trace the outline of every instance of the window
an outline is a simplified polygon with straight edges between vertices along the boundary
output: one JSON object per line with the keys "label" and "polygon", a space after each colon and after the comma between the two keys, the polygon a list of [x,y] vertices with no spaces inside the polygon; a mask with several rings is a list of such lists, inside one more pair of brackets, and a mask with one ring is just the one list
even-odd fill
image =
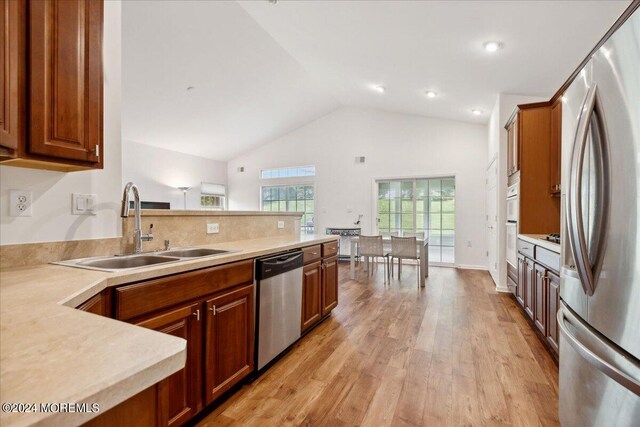
{"label": "window", "polygon": [[201,209],[210,210],[225,210],[226,190],[224,185],[220,184],[216,184],[201,182]]}
{"label": "window", "polygon": [[304,234],[314,234],[315,230],[314,223],[314,189],[313,185],[283,185],[279,186],[263,186],[261,193],[261,206],[263,211],[302,212],[301,225],[301,232]]}
{"label": "window", "polygon": [[396,180],[377,181],[377,204],[378,231],[403,233],[424,232],[429,239],[429,256],[430,262],[441,263],[454,263],[455,259],[455,177],[446,177],[444,178]]}
{"label": "window", "polygon": [[270,169],[265,169],[261,170],[260,178],[263,179],[286,178],[305,177],[315,176],[316,172],[315,170],[315,166],[306,166],[304,167],[293,167]]}

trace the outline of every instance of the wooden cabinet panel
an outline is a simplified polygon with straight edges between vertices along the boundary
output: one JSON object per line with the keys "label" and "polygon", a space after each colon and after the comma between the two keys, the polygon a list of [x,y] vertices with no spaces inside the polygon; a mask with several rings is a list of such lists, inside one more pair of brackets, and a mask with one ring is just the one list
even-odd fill
{"label": "wooden cabinet panel", "polygon": [[137,325],[187,340],[187,353],[185,367],[166,379],[166,384],[168,391],[167,405],[169,426],[180,426],[193,417],[201,406],[201,337],[201,319],[203,315],[200,304],[191,304],[160,314],[155,314],[148,318],[136,323]]}
{"label": "wooden cabinet panel", "polygon": [[546,279],[548,293],[547,328],[547,341],[556,353],[558,355],[558,340],[559,336],[558,331],[557,317],[557,312],[559,308],[559,297],[560,299],[559,286],[560,280],[558,276],[551,271],[547,271],[547,281]]}
{"label": "wooden cabinet panel", "polygon": [[88,0],[63,1],[59,0],[30,0],[29,5],[29,58],[30,114],[28,154],[94,163],[99,163],[102,157],[103,123],[102,37],[103,17],[103,2]]}
{"label": "wooden cabinet panel", "polygon": [[322,244],[322,257],[325,258],[337,255],[338,251],[338,241],[333,241],[335,242],[326,243]]}
{"label": "wooden cabinet panel", "polygon": [[111,310],[109,298],[109,295],[107,291],[104,291],[100,293],[95,295],[77,307],[77,309],[98,315],[110,317],[111,315]]}
{"label": "wooden cabinet panel", "polygon": [[0,21],[3,25],[0,29],[0,156],[15,157],[19,144],[24,144],[26,135],[26,45],[26,5],[24,1],[0,0]]}
{"label": "wooden cabinet panel", "polygon": [[166,380],[164,380],[148,388],[85,423],[82,427],[112,427],[116,426],[139,427],[162,427],[167,426],[166,409],[166,399],[167,395]]}
{"label": "wooden cabinet panel", "polygon": [[120,287],[116,290],[115,303],[116,319],[129,319],[153,311],[191,300],[238,285],[253,282],[253,260],[246,260],[161,278],[140,283]]}
{"label": "wooden cabinet panel", "polygon": [[549,162],[550,168],[550,186],[549,190],[552,195],[559,195],[561,191],[561,143],[562,121],[562,104],[561,97],[559,97],[552,106],[551,109],[551,126],[550,149],[550,158]]}
{"label": "wooden cabinet panel", "polygon": [[546,316],[546,272],[545,268],[535,263],[534,268],[534,285],[533,289],[534,305],[533,303],[534,311],[534,324],[543,335],[546,334],[546,325],[547,321]]}
{"label": "wooden cabinet panel", "polygon": [[207,404],[213,401],[253,371],[254,365],[254,288],[252,284],[220,295],[206,301],[205,367],[206,374],[205,379],[206,386],[205,393]]}
{"label": "wooden cabinet panel", "polygon": [[338,267],[337,256],[335,256],[330,258],[323,260],[322,267],[322,314],[323,316],[327,314],[338,305]]}
{"label": "wooden cabinet panel", "polygon": [[524,308],[525,291],[526,283],[526,278],[525,259],[522,255],[518,255],[518,279],[516,291],[516,298],[519,304]]}
{"label": "wooden cabinet panel", "polygon": [[302,248],[303,252],[303,262],[305,265],[310,263],[321,259],[321,245],[316,245],[308,247]]}
{"label": "wooden cabinet panel", "polygon": [[519,157],[519,121],[518,112],[516,112],[514,118],[507,126],[507,172],[508,176],[512,175],[518,171],[520,166]]}
{"label": "wooden cabinet panel", "polygon": [[322,294],[321,290],[322,284],[322,273],[321,263],[320,261],[307,265],[303,269],[303,285],[302,308],[301,328],[303,332],[319,321],[322,315]]}
{"label": "wooden cabinet panel", "polygon": [[525,311],[529,317],[533,319],[534,301],[535,272],[534,266],[532,262],[525,257],[524,262],[525,280],[524,307]]}

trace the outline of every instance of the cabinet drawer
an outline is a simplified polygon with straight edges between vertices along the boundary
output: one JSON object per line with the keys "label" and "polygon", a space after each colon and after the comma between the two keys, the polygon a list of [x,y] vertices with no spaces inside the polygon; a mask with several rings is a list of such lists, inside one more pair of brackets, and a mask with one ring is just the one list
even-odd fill
{"label": "cabinet drawer", "polygon": [[535,256],[535,245],[520,239],[518,239],[518,252],[530,258],[534,258]]}
{"label": "cabinet drawer", "polygon": [[305,265],[312,262],[319,260],[321,257],[321,245],[317,245],[313,246],[302,248],[303,252],[303,262]]}
{"label": "cabinet drawer", "polygon": [[536,255],[535,253],[536,260],[553,270],[557,275],[560,270],[560,255],[543,247],[537,246],[536,249]]}
{"label": "cabinet drawer", "polygon": [[194,299],[228,288],[242,284],[251,284],[253,280],[253,260],[248,260],[156,279],[117,288],[115,294],[116,319],[125,320],[163,308]]}
{"label": "cabinet drawer", "polygon": [[329,257],[337,254],[338,252],[338,241],[333,241],[335,242],[331,242],[322,244],[322,257]]}

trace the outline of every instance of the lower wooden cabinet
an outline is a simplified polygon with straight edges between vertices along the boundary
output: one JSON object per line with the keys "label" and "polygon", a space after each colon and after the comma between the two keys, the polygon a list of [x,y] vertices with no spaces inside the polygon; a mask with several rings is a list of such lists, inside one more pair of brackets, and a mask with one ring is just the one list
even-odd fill
{"label": "lower wooden cabinet", "polygon": [[528,317],[533,318],[534,302],[534,291],[533,293],[535,282],[535,269],[533,263],[525,257],[523,265],[524,265],[524,306],[525,312],[530,316]]}
{"label": "lower wooden cabinet", "polygon": [[235,290],[221,294],[206,301],[205,364],[205,398],[207,404],[213,401],[253,371],[254,365],[254,285],[247,285]]}
{"label": "lower wooden cabinet", "polygon": [[546,285],[547,277],[545,268],[535,263],[534,270],[533,284],[534,308],[533,312],[534,314],[533,320],[535,325],[542,334],[546,336],[546,326],[547,322],[546,313]]}
{"label": "lower wooden cabinet", "polygon": [[301,329],[303,332],[319,321],[323,314],[322,305],[322,264],[319,260],[303,267],[303,295]]}
{"label": "lower wooden cabinet", "polygon": [[187,340],[187,351],[185,368],[173,374],[165,380],[168,391],[168,426],[180,426],[194,416],[201,406],[200,380],[201,376],[201,320],[202,316],[201,305],[197,303],[183,306],[161,314],[156,314],[144,320],[138,321],[137,325]]}
{"label": "lower wooden cabinet", "polygon": [[333,256],[333,257],[323,260],[322,265],[322,316],[326,315],[338,305],[338,256]]}
{"label": "lower wooden cabinet", "polygon": [[77,309],[91,313],[103,316],[111,317],[111,307],[110,302],[109,293],[105,291],[95,295],[77,307]]}
{"label": "lower wooden cabinet", "polygon": [[526,277],[524,264],[525,260],[524,256],[518,254],[518,280],[516,288],[516,299],[520,305],[524,308],[524,297],[525,293]]}
{"label": "lower wooden cabinet", "polygon": [[546,333],[547,340],[551,347],[558,353],[558,342],[559,337],[557,319],[557,312],[559,308],[559,302],[560,294],[559,289],[560,279],[557,275],[550,271],[547,271],[547,281],[546,279],[548,296],[547,321],[547,335]]}

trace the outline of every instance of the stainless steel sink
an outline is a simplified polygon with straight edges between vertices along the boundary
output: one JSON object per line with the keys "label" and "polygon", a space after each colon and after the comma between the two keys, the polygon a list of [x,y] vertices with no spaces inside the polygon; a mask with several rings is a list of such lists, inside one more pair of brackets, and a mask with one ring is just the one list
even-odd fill
{"label": "stainless steel sink", "polygon": [[114,269],[124,269],[141,267],[163,263],[165,263],[179,260],[178,257],[152,255],[136,255],[132,256],[119,256],[100,259],[89,260],[78,262],[77,265],[111,270]]}
{"label": "stainless steel sink", "polygon": [[173,256],[183,258],[188,258],[203,257],[224,254],[232,251],[226,250],[217,249],[195,248],[190,249],[180,249],[172,250],[161,252],[162,256]]}
{"label": "stainless steel sink", "polygon": [[158,252],[133,254],[129,255],[118,255],[107,257],[95,257],[53,262],[53,264],[89,269],[112,272],[145,267],[154,265],[187,260],[195,258],[226,254],[232,252],[238,252],[234,250],[208,249],[206,248],[184,248]]}

